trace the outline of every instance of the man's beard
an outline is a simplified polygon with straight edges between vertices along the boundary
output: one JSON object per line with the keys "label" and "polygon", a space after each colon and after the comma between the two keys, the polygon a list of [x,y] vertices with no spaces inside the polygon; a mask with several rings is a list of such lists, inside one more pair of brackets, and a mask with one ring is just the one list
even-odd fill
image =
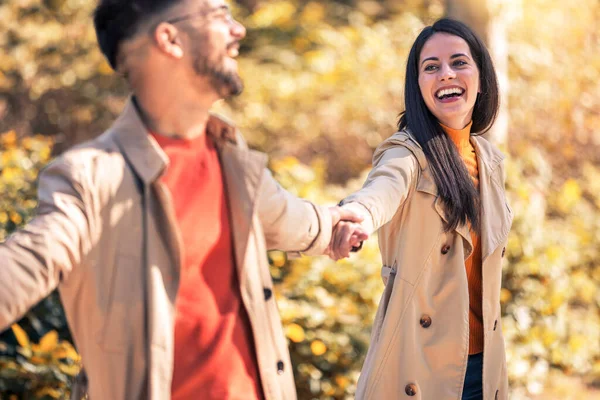
{"label": "man's beard", "polygon": [[224,59],[222,58],[217,62],[211,62],[208,58],[201,54],[198,54],[193,64],[196,74],[210,77],[211,83],[214,89],[223,97],[236,96],[242,93],[244,86],[241,78],[236,71],[228,71],[224,68],[223,63]]}

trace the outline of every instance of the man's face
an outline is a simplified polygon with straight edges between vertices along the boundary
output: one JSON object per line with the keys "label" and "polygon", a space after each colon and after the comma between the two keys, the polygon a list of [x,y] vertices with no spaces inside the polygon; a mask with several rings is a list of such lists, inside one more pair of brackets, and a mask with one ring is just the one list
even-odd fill
{"label": "man's face", "polygon": [[238,73],[236,57],[239,49],[239,41],[245,37],[245,28],[232,18],[228,6],[221,0],[205,0],[192,3],[187,7],[188,11],[180,18],[186,18],[177,23],[187,36],[184,46],[192,64],[193,70],[199,77],[208,78],[214,90],[222,97],[226,97],[240,94],[243,89],[243,83]]}

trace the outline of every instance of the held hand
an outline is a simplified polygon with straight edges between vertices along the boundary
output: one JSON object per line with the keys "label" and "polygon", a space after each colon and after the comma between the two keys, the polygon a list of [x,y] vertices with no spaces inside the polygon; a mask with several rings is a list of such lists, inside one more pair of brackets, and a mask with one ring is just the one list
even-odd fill
{"label": "held hand", "polygon": [[344,221],[340,221],[337,225],[333,232],[331,242],[326,254],[332,259],[337,261],[337,260],[348,257],[353,248],[359,248],[362,244],[362,242],[368,238],[368,235],[358,223]]}
{"label": "held hand", "polygon": [[338,206],[329,207],[332,218],[332,227],[336,227],[340,221],[347,221],[352,222],[359,223],[363,221],[363,217],[360,216],[349,210],[342,208]]}

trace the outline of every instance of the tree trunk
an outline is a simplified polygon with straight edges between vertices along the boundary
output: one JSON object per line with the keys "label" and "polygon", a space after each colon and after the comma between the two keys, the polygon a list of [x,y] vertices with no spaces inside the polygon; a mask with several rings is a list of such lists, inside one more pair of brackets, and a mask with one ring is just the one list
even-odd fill
{"label": "tree trunk", "polygon": [[501,100],[499,115],[493,127],[486,136],[502,148],[507,148],[509,117],[507,109],[509,88],[508,67],[508,43],[506,25],[505,0],[447,0],[447,16],[463,22],[475,31],[488,47],[493,60],[498,78]]}

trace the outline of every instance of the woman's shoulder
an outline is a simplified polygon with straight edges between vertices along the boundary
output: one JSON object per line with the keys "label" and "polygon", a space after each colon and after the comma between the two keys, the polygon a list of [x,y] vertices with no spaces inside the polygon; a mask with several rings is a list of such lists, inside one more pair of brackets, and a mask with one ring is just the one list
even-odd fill
{"label": "woman's shoulder", "polygon": [[482,135],[477,135],[472,137],[476,144],[477,144],[478,156],[482,157],[487,160],[491,163],[497,163],[502,161],[506,158],[504,154],[493,142]]}
{"label": "woman's shoulder", "polygon": [[409,156],[413,156],[422,168],[424,168],[426,164],[426,158],[420,146],[408,128],[406,128],[396,132],[381,143],[376,149],[374,153],[373,160],[374,165],[378,163],[386,152],[396,150]]}

